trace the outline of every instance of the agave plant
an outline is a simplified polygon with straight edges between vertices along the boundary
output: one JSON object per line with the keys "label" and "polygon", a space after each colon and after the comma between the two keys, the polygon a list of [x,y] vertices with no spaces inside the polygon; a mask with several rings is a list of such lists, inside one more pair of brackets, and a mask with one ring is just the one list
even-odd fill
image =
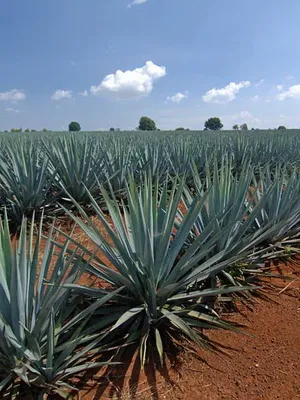
{"label": "agave plant", "polygon": [[[232,158],[228,159],[224,157],[220,169],[216,159],[213,165],[213,169],[211,171],[209,164],[207,165],[204,180],[199,174],[195,164],[193,164],[193,184],[191,189],[187,187],[184,188],[183,204],[186,210],[194,200],[195,196],[206,197],[205,205],[201,209],[192,229],[190,235],[190,240],[193,241],[195,237],[200,236],[205,228],[212,223],[216,232],[234,221],[233,229],[228,236],[221,237],[217,245],[219,252],[230,245],[235,249],[242,246],[241,236],[241,232],[244,227],[244,219],[248,212],[251,203],[250,188],[253,174],[251,169],[249,163],[245,164],[238,177],[232,174]],[[183,217],[181,212],[180,221]]]}
{"label": "agave plant", "polygon": [[51,173],[48,173],[49,160],[41,152],[39,148],[34,146],[32,142],[26,142],[18,141],[6,147],[0,159],[0,189],[3,205],[2,209],[6,208],[9,218],[16,226],[20,226],[23,216],[30,217],[34,214],[42,213],[46,208],[49,212],[54,209],[54,204],[57,199],[53,191],[53,186],[56,176],[56,172],[55,168]]}
{"label": "agave plant", "polygon": [[277,167],[273,172],[268,166],[260,174],[260,179],[255,182],[256,189],[252,208],[258,205],[265,196],[266,192],[268,193],[264,206],[253,222],[252,229],[256,230],[267,225],[275,226],[281,224],[281,229],[277,229],[269,239],[270,242],[274,244],[287,236],[290,236],[299,232],[300,212],[299,196],[300,194],[300,181],[299,172],[295,168],[288,172],[287,167]]}
{"label": "agave plant", "polygon": [[[182,200],[184,208],[178,211],[179,216],[178,221],[179,227],[184,217],[184,211],[190,207],[196,197],[205,198],[204,205],[195,219],[194,224],[187,238],[187,244],[190,245],[202,235],[210,227],[214,232],[218,232],[226,227],[231,227],[227,235],[223,235],[218,238],[216,245],[211,254],[207,254],[208,259],[213,255],[215,251],[221,252],[225,249],[227,249],[225,257],[229,255],[251,253],[251,248],[255,246],[254,238],[247,234],[247,225],[250,221],[245,221],[251,200],[249,197],[249,189],[252,178],[252,171],[248,163],[240,170],[238,175],[233,175],[232,157],[229,158],[225,157],[222,161],[220,169],[216,158],[211,169],[209,163],[206,165],[204,178],[199,173],[195,163],[192,168],[193,172],[193,177],[188,186],[185,186]],[[210,275],[210,279],[207,283],[208,287],[216,287],[221,284],[228,284],[240,287],[246,284],[246,279],[244,279],[245,271],[241,269],[241,263],[231,268],[230,264],[227,268]],[[246,291],[238,294],[244,297],[250,297]],[[249,204],[247,207],[247,197]],[[209,302],[214,301],[211,298]]]}
{"label": "agave plant", "polygon": [[116,293],[110,293],[83,309],[79,308],[80,299],[71,295],[69,290],[62,285],[76,283],[81,273],[79,268],[80,258],[66,257],[67,242],[63,247],[62,251],[54,258],[54,248],[50,234],[43,252],[42,260],[39,262],[42,235],[40,230],[34,239],[34,221],[32,221],[28,240],[26,231],[27,225],[26,220],[23,221],[19,241],[11,241],[7,217],[0,224],[0,393],[11,393],[11,399],[18,394],[20,399],[28,389],[37,393],[39,399],[44,399],[44,394],[55,393],[65,397],[70,388],[68,381],[71,377],[92,368],[99,367],[106,363],[95,361],[95,354],[90,352],[96,347],[101,348],[99,342],[101,335],[94,336],[84,333],[84,329],[92,314],[97,308],[110,301]]}
{"label": "agave plant", "polygon": [[[233,256],[226,258],[227,250],[226,245],[220,252],[215,248],[221,237],[228,234],[233,227],[231,223],[218,232],[214,232],[212,225],[203,231],[201,236],[187,247],[186,242],[194,223],[206,201],[205,197],[196,196],[178,226],[177,219],[184,187],[184,180],[170,182],[167,178],[162,186],[150,176],[146,176],[143,184],[139,188],[131,177],[126,184],[126,197],[128,204],[119,207],[117,199],[101,188],[112,221],[111,225],[91,195],[92,206],[102,227],[100,227],[84,212],[83,208],[77,205],[83,219],[68,213],[85,233],[98,247],[104,257],[91,254],[87,248],[75,242],[87,255],[95,257],[87,267],[87,271],[95,275],[113,290],[124,287],[122,295],[117,298],[113,306],[98,310],[93,316],[94,326],[90,326],[90,334],[96,330],[97,318],[106,319],[110,325],[106,335],[111,340],[118,339],[124,344],[134,343],[139,347],[142,366],[147,362],[149,343],[153,344],[162,363],[164,359],[164,346],[168,340],[179,333],[201,346],[209,348],[214,346],[200,329],[213,328],[235,329],[235,327],[221,320],[213,309],[209,310],[201,301],[204,297],[244,290],[237,287],[204,288],[205,283],[210,276],[220,271],[237,259]],[[92,289],[75,285],[68,286],[94,298],[104,295],[105,289]]]}
{"label": "agave plant", "polygon": [[[251,186],[253,178],[253,171],[248,161],[240,171],[238,175],[233,175],[232,170],[232,159],[225,158],[222,162],[220,169],[216,160],[215,160],[212,171],[207,164],[205,178],[202,180],[194,164],[193,169],[193,184],[192,189],[186,186],[184,189],[183,201],[184,209],[188,209],[194,200],[195,196],[205,199],[204,207],[202,207],[195,221],[187,241],[193,242],[198,237],[210,226],[213,226],[213,230],[216,232],[228,226],[232,227],[228,235],[220,237],[216,245],[219,252],[225,248],[230,249],[233,254],[244,253],[246,249],[255,248],[259,242],[263,240],[265,232],[269,225],[255,231],[252,230],[252,225],[256,218],[262,211],[269,191],[267,191],[260,201],[255,203],[256,189],[256,185],[251,191]],[[183,212],[179,211],[179,225],[183,217]]]}
{"label": "agave plant", "polygon": [[253,232],[257,237],[257,233],[264,231],[264,235],[260,239],[258,245],[258,252],[263,260],[284,256],[285,258],[299,253],[298,246],[300,242],[299,236],[300,209],[298,200],[300,192],[299,177],[299,173],[298,169],[285,163],[284,167],[278,166],[273,168],[269,165],[259,171],[257,180],[253,175],[253,185],[256,189],[252,192],[252,200],[249,213],[255,217],[250,220],[247,226],[248,232]]}
{"label": "agave plant", "polygon": [[103,171],[104,165],[102,157],[102,151],[98,144],[90,140],[86,139],[82,141],[77,140],[76,137],[71,135],[70,137],[63,137],[58,139],[50,146],[46,142],[47,153],[51,162],[49,169],[50,176],[57,170],[56,189],[58,193],[62,192],[64,201],[70,201],[69,194],[81,204],[86,205],[89,201],[89,197],[86,188],[96,196],[98,190],[97,179],[101,179],[104,174]]}

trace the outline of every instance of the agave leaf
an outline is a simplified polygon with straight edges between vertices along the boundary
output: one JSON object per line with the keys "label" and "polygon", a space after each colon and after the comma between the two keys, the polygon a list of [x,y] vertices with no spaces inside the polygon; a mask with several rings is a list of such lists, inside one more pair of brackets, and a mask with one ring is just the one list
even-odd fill
{"label": "agave leaf", "polygon": [[113,362],[90,362],[92,363],[87,363],[72,367],[68,368],[66,368],[61,376],[61,379],[64,379],[68,377],[73,375],[77,375],[87,370],[99,368],[105,366],[119,365],[121,363]]}
{"label": "agave leaf", "polygon": [[[37,230],[37,237],[34,241],[34,220],[31,221],[31,226],[27,239],[27,220],[23,221],[20,232],[20,236],[15,246],[13,251],[6,217],[4,223],[0,223],[0,285],[3,289],[0,293],[0,374],[4,371],[12,371],[10,380],[19,379],[27,385],[32,385],[51,390],[57,388],[57,381],[61,382],[77,371],[81,371],[87,368],[92,368],[93,363],[86,364],[86,360],[98,344],[103,335],[94,336],[82,330],[86,326],[93,312],[122,290],[120,287],[115,293],[109,293],[84,310],[77,312],[78,299],[71,297],[71,289],[63,286],[76,285],[80,276],[78,269],[81,263],[81,258],[74,254],[67,257],[68,240],[59,254],[54,258],[54,245],[51,237],[48,238],[41,263],[39,259],[42,229]],[[10,381],[4,377],[3,384]],[[50,234],[54,231],[52,226]],[[7,272],[9,265],[10,273]]]}
{"label": "agave leaf", "polygon": [[0,381],[0,392],[7,386],[11,383],[13,379],[13,376],[10,372],[5,378]]}
{"label": "agave leaf", "polygon": [[142,367],[144,367],[146,363],[147,349],[148,340],[149,336],[149,335],[148,331],[142,338],[141,340],[140,349],[140,358]]}
{"label": "agave leaf", "polygon": [[[211,276],[221,271],[238,260],[243,259],[244,254],[232,254],[232,247],[229,243],[219,252],[217,245],[220,238],[228,233],[236,223],[236,218],[232,220],[218,233],[214,234],[215,219],[204,229],[200,237],[187,246],[187,241],[192,228],[209,195],[199,196],[189,204],[187,212],[179,218],[182,226],[178,226],[178,217],[185,181],[178,178],[172,181],[167,179],[162,183],[147,175],[140,187],[135,182],[131,175],[126,182],[126,196],[127,202],[120,205],[113,193],[110,195],[101,187],[106,206],[112,219],[111,227],[96,201],[90,193],[90,198],[93,209],[102,225],[100,230],[78,203],[74,202],[86,222],[69,212],[69,214],[99,248],[105,257],[93,255],[73,239],[68,239],[88,255],[91,265],[81,267],[106,281],[114,289],[125,286],[121,296],[115,296],[114,304],[110,304],[106,313],[98,309],[94,317],[109,313],[118,315],[118,319],[110,318],[110,328],[104,336],[105,341],[119,339],[122,344],[136,343],[139,347],[142,365],[147,362],[147,353],[150,337],[154,334],[160,359],[164,350],[161,345],[156,330],[164,317],[165,332],[159,331],[160,335],[168,333],[168,329],[178,329],[189,338],[205,348],[212,347],[194,328],[195,324],[222,328],[226,325],[212,323],[213,319],[201,320],[187,315],[186,320],[178,316],[178,311],[170,307],[171,302],[180,303],[190,312],[201,306],[198,302],[199,298],[206,296],[215,296],[222,293],[239,292],[246,289],[239,286],[219,288],[204,289]],[[91,291],[82,287],[82,293],[90,294],[95,302],[95,288]],[[95,327],[88,330],[91,335],[96,332]],[[99,289],[99,297],[103,296],[103,289]],[[76,292],[80,294],[80,288],[76,286]],[[106,258],[113,266],[108,266]],[[210,314],[213,310],[205,309]],[[194,296],[189,296],[190,291]]]}
{"label": "agave leaf", "polygon": [[204,289],[193,292],[190,292],[186,294],[182,294],[173,296],[168,299],[168,303],[177,302],[181,302],[179,301],[210,296],[212,297],[229,293],[240,292],[244,292],[247,290],[253,290],[261,288],[258,286],[224,286],[214,289]]}
{"label": "agave leaf", "polygon": [[138,307],[133,309],[132,309],[124,313],[113,326],[112,325],[111,331],[115,330],[121,326],[122,325],[126,323],[131,319],[136,317],[139,314],[144,311],[144,307]]}
{"label": "agave leaf", "polygon": [[164,352],[163,345],[160,333],[158,329],[155,329],[155,334],[156,346],[159,356],[161,365],[163,365],[163,358]]}
{"label": "agave leaf", "polygon": [[190,339],[201,347],[207,350],[211,349],[208,343],[200,337],[200,335],[195,332],[184,320],[174,313],[163,310],[162,309],[162,313],[166,319],[168,319],[173,326],[177,328],[183,333]]}
{"label": "agave leaf", "polygon": [[106,293],[106,295],[96,301],[82,311],[71,319],[71,320],[67,322],[59,332],[67,331],[68,330],[83,320],[87,322],[86,318],[90,316],[99,308],[110,300],[116,297],[116,295],[120,293],[120,292],[125,288],[121,287],[120,288],[116,290],[111,293]]}

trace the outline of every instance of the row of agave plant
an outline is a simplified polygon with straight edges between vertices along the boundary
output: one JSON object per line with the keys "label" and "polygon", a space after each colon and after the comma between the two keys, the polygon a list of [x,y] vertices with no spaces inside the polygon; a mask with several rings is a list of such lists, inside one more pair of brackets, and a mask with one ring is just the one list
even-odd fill
{"label": "row of agave plant", "polygon": [[269,167],[273,174],[278,164],[284,165],[290,175],[300,164],[298,150],[299,140],[297,135],[272,133],[261,134],[255,139],[238,134],[186,133],[177,135],[163,134],[135,134],[112,136],[105,135],[85,134],[81,136],[61,134],[43,137],[39,135],[31,137],[0,137],[0,211],[6,208],[11,224],[16,229],[20,226],[23,216],[31,217],[34,211],[37,216],[43,209],[46,214],[62,214],[61,204],[68,208],[74,208],[71,198],[75,199],[82,206],[90,206],[89,191],[95,198],[102,199],[98,184],[102,185],[108,190],[112,189],[119,199],[124,198],[127,174],[133,175],[136,182],[142,182],[145,172],[163,181],[169,176],[185,175],[193,184],[193,162],[196,166],[202,180],[206,178],[207,164],[211,169],[216,162],[220,169],[224,158],[232,160],[232,173],[237,175],[241,172],[242,166],[250,161],[255,168],[258,179],[260,170]]}
{"label": "row of agave plant", "polygon": [[[125,178],[124,201],[120,200],[113,191],[100,184],[101,201],[86,189],[90,203],[89,211],[69,195],[76,210],[61,205],[68,215],[94,244],[98,251],[92,252],[72,234],[66,233],[54,224],[47,235],[46,245],[42,247],[43,235],[43,222],[23,219],[18,239],[11,238],[9,218],[5,212],[0,228],[0,388],[3,398],[24,398],[29,393],[41,400],[54,393],[66,397],[74,385],[74,376],[79,377],[89,369],[113,368],[116,364],[126,362],[125,353],[129,347],[139,353],[141,367],[151,362],[164,363],[174,345],[185,339],[205,349],[217,350],[218,346],[206,334],[208,329],[241,330],[238,326],[222,319],[216,306],[238,297],[251,300],[251,295],[260,293],[259,276],[265,273],[264,259],[297,252],[300,216],[300,181],[297,167],[293,170],[265,168],[258,173],[246,163],[237,174],[233,173],[231,160],[207,165],[205,174],[199,174],[196,164],[192,166],[193,185],[185,176],[168,176],[162,179],[147,172],[138,184],[131,174]],[[80,284],[80,278],[86,273],[94,275],[102,285],[96,287]]]}

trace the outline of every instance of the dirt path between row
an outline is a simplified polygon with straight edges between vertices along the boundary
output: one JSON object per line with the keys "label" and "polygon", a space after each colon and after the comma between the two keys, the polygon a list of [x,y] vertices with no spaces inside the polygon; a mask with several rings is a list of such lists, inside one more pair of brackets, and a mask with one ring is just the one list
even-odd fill
{"label": "dirt path between row", "polygon": [[[91,391],[79,394],[82,400],[115,399],[129,400],[133,399],[140,400],[158,399],[169,400],[272,400],[276,399],[295,400],[300,399],[300,281],[294,281],[283,293],[279,294],[280,290],[288,285],[289,281],[269,280],[275,287],[270,297],[275,302],[259,301],[252,311],[247,309],[241,314],[230,315],[229,319],[246,325],[245,331],[252,336],[242,335],[230,332],[218,331],[210,331],[209,336],[227,348],[231,348],[228,355],[204,352],[200,355],[206,360],[207,364],[190,353],[186,353],[181,360],[182,364],[178,371],[170,370],[169,375],[172,384],[168,383],[158,374],[156,384],[157,389],[152,398],[147,387],[147,379],[141,375],[139,386],[136,391],[136,397],[132,396],[125,383],[122,392],[116,391],[114,395],[109,395],[109,390],[101,391],[101,395],[96,395],[95,386]],[[297,280],[300,276],[300,266],[295,266],[284,267],[284,271]],[[125,381],[130,381],[128,376]]]}
{"label": "dirt path between row", "polygon": [[211,333],[210,337],[226,346],[233,348],[229,357],[206,353],[205,358],[210,368],[191,357],[186,357],[181,376],[181,382],[168,398],[175,400],[195,399],[208,400],[268,400],[281,399],[292,400],[300,399],[300,297],[299,286],[276,296],[272,296],[277,303],[269,303],[263,302],[257,305],[253,312],[247,311],[244,317],[235,315],[235,320],[247,324],[246,331],[254,335],[254,337],[243,336],[234,333],[218,332]]}
{"label": "dirt path between row", "polygon": [[[108,399],[129,400],[270,400],[278,399],[291,400],[300,400],[300,260],[297,264],[293,263],[276,268],[274,272],[289,276],[291,280],[268,279],[267,283],[272,289],[267,291],[268,295],[273,301],[265,301],[261,300],[255,304],[252,310],[243,308],[242,313],[235,313],[224,317],[247,326],[243,330],[252,336],[222,331],[211,331],[207,333],[210,338],[227,348],[228,355],[205,352],[198,353],[206,362],[200,359],[190,352],[186,352],[180,360],[181,364],[180,368],[168,370],[170,384],[157,372],[155,387],[150,390],[146,376],[141,372],[138,387],[133,390],[136,394],[132,396],[128,383],[135,367],[130,368],[126,377],[121,377],[122,389],[115,386],[114,378],[110,379],[110,383],[104,383],[105,388],[98,390],[103,384],[102,378],[88,382],[89,388],[82,391],[75,398],[83,400],[104,400]],[[82,233],[80,229],[75,229],[74,238],[94,252],[95,246]],[[81,282],[87,285],[94,284],[93,279],[85,275]]]}

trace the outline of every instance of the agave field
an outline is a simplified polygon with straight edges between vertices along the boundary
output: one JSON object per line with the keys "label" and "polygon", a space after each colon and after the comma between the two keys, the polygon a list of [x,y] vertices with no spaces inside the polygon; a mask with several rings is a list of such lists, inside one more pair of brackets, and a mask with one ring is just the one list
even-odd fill
{"label": "agave field", "polygon": [[[76,388],[76,380],[91,369],[107,371],[125,361],[128,348],[139,354],[141,368],[150,363],[158,367],[165,364],[169,356],[182,343],[187,342],[206,350],[218,351],[218,347],[207,335],[209,328],[244,332],[241,327],[222,318],[222,308],[240,301],[251,303],[256,296],[264,296],[260,278],[269,274],[265,260],[294,256],[298,253],[300,238],[300,131],[272,131],[224,132],[146,132],[0,134],[0,388],[1,398],[14,399],[26,398],[45,399],[53,395],[65,398]],[[59,225],[67,219],[93,244],[95,251]],[[82,284],[84,275],[94,276],[97,285]]]}

